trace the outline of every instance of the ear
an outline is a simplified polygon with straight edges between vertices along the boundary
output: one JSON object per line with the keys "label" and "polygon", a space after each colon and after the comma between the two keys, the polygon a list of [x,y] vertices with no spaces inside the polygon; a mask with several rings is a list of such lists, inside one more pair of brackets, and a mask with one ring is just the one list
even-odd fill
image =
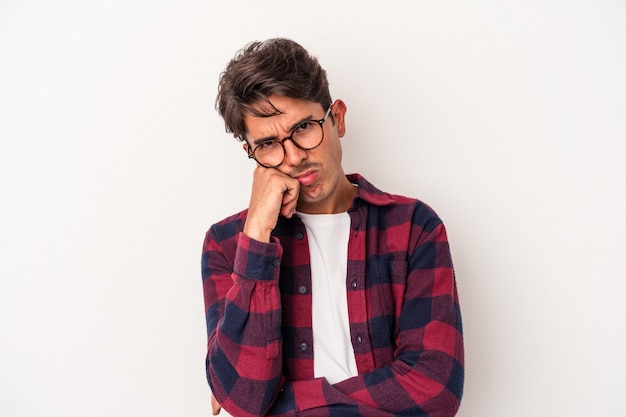
{"label": "ear", "polygon": [[338,135],[340,138],[344,136],[346,131],[345,120],[345,115],[347,111],[347,107],[345,103],[342,99],[338,99],[333,103],[331,112],[333,116],[338,133]]}
{"label": "ear", "polygon": [[248,143],[244,141],[242,146],[244,151],[245,151],[248,156],[249,154],[249,145]]}

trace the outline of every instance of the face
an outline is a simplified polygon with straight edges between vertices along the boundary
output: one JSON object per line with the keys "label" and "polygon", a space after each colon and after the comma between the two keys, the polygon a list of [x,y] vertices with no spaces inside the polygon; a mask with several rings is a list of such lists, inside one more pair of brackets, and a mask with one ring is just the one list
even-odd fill
{"label": "face", "polygon": [[[331,107],[332,119],[330,115],[323,124],[324,138],[322,142],[317,148],[307,151],[299,148],[290,140],[284,141],[285,157],[281,165],[274,168],[291,177],[298,179],[301,185],[298,203],[298,210],[313,213],[331,213],[345,210],[345,200],[351,200],[354,187],[347,181],[341,164],[342,154],[340,139],[345,133],[345,119],[346,105],[340,100],[336,100]],[[299,121],[323,119],[326,110],[319,103],[273,95],[270,99],[272,105],[282,113],[268,117],[245,116],[244,120],[247,130],[244,150],[254,149],[260,141],[270,138],[280,140],[290,135],[293,128]]]}

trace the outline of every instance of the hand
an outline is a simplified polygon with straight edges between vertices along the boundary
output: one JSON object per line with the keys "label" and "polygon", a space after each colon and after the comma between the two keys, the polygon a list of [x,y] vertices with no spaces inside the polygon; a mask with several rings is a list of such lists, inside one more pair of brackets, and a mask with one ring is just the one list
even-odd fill
{"label": "hand", "polygon": [[211,399],[212,413],[213,415],[217,415],[219,414],[221,410],[221,406],[220,405],[217,401],[213,394],[211,394]]}
{"label": "hand", "polygon": [[258,166],[254,171],[251,198],[246,221],[243,232],[251,238],[264,242],[269,242],[271,232],[276,226],[279,214],[289,218],[295,213],[300,189],[299,181],[275,169]]}

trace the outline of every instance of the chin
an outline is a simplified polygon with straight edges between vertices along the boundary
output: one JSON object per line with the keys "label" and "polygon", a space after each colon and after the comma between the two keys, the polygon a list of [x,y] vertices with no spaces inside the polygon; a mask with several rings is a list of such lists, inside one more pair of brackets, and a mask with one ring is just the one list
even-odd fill
{"label": "chin", "polygon": [[307,192],[307,190],[302,190],[301,188],[300,195],[300,199],[305,202],[308,203],[316,203],[321,201],[325,199],[326,195],[323,194],[322,190],[315,190],[311,193]]}

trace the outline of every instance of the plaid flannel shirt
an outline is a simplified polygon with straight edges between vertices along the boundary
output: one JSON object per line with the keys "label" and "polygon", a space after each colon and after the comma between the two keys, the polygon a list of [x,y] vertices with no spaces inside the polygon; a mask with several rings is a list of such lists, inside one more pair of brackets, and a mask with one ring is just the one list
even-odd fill
{"label": "plaid flannel shirt", "polygon": [[359,375],[332,385],[324,378],[315,378],[311,307],[311,277],[306,229],[298,218],[280,218],[268,244],[252,240],[242,233],[246,210],[211,226],[203,246],[202,273],[208,336],[207,378],[213,393],[223,408],[234,416],[403,416],[448,417],[456,415],[462,395],[464,376],[462,327],[454,274],[444,224],[428,206],[418,200],[382,193],[357,173],[347,177],[358,186],[358,192],[348,212],[351,218],[346,285],[351,338]]}

